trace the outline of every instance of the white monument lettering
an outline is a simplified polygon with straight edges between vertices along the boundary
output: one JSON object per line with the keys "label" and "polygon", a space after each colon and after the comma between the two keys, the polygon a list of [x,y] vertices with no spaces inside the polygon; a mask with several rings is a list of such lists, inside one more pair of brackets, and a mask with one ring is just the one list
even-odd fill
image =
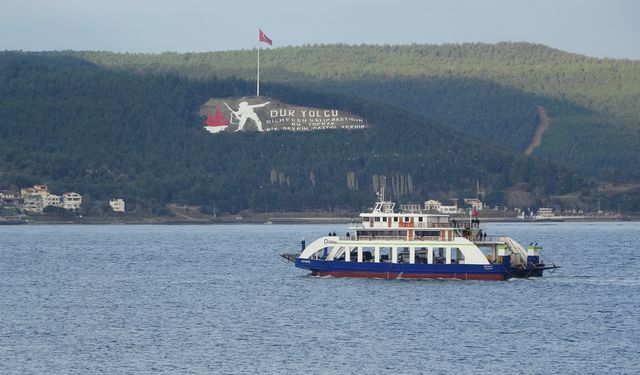
{"label": "white monument lettering", "polygon": [[275,104],[276,108],[270,101],[258,101],[252,99],[245,101],[236,101],[228,103],[222,100],[208,104],[209,108],[207,115],[205,130],[212,131],[208,128],[219,130],[218,128],[226,123],[229,127],[227,131],[246,131],[248,122],[250,130],[265,131],[281,130],[300,131],[309,131],[325,129],[364,129],[369,127],[364,119],[354,116],[349,113],[334,109],[312,108],[307,108],[290,105]]}

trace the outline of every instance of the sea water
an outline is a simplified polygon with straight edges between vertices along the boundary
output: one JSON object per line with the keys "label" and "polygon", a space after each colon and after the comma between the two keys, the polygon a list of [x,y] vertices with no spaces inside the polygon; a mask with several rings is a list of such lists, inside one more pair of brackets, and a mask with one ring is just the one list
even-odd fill
{"label": "sea water", "polygon": [[174,226],[98,225],[0,226],[0,374],[148,374],[169,373],[192,374],[247,374],[268,373],[361,374],[384,373],[411,374],[482,374],[505,373],[540,374],[636,374],[640,372],[640,223],[487,224],[488,235],[508,234],[525,245],[535,241],[544,247],[542,256],[563,266],[554,273],[546,272],[544,278],[504,281],[420,281],[328,278],[312,277],[277,255],[298,250],[301,239],[310,241],[333,230],[340,234],[348,229],[341,225],[230,225]]}

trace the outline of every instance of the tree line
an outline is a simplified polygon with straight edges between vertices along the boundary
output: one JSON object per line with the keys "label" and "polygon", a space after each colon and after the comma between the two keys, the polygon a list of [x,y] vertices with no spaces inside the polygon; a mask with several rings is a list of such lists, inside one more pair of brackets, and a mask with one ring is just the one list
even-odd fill
{"label": "tree line", "polygon": [[470,194],[479,180],[488,191],[488,203],[505,203],[505,192],[520,183],[526,183],[529,190],[545,195],[567,193],[585,188],[589,182],[567,169],[550,162],[525,157],[495,144],[443,126],[424,117],[381,102],[304,88],[288,84],[271,83],[265,87],[265,95],[296,105],[344,110],[367,119],[373,128],[362,130],[327,130],[310,133],[280,132],[223,134],[212,135],[204,131],[198,109],[208,98],[252,95],[254,82],[231,78],[193,79],[175,74],[143,74],[127,71],[115,71],[66,55],[39,55],[4,52],[0,59],[0,188],[46,183],[53,189],[78,191],[100,201],[116,196],[151,207],[161,212],[166,203],[213,206],[221,211],[236,212],[245,209],[291,211],[334,208],[357,210],[374,199],[373,176],[387,176],[400,202],[419,202],[431,196]]}

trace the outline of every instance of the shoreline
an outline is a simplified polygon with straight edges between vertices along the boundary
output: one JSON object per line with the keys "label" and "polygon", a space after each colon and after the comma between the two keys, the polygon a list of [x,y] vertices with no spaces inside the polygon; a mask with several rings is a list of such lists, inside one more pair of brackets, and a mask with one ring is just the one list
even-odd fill
{"label": "shoreline", "polygon": [[[191,218],[159,217],[85,217],[68,220],[49,218],[28,218],[17,220],[0,221],[0,226],[7,225],[228,225],[247,224],[278,225],[301,224],[342,224],[359,223],[358,216],[338,217],[288,216],[266,218],[238,218],[234,217],[212,218]],[[555,221],[525,220],[506,217],[494,217],[480,218],[481,223],[534,223],[583,222],[633,222],[640,221],[640,217],[632,216],[620,217],[585,217],[573,219],[566,219]],[[463,220],[468,218],[453,217],[457,220]]]}

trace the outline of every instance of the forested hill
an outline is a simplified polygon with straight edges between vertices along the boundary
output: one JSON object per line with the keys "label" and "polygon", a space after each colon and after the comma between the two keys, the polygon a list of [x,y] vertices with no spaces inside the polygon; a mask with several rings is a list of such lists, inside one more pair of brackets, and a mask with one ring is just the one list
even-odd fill
{"label": "forested hill", "polygon": [[[506,148],[522,152],[530,145],[539,123],[538,106],[543,107],[552,123],[543,135],[541,145],[532,151],[535,156],[562,163],[581,172],[620,182],[640,180],[640,173],[636,167],[640,160],[640,96],[640,61],[589,58],[530,43],[478,44],[382,46],[356,45],[319,45],[263,50],[261,66],[263,81],[284,82],[303,88],[337,92],[387,103],[434,120],[476,138],[490,140]],[[162,73],[172,72],[192,78],[235,77],[252,80],[255,74],[255,51],[244,50],[224,52],[150,55],[144,54],[118,54],[103,52],[78,52],[71,55],[108,67],[116,69]]]}
{"label": "forested hill", "polygon": [[401,110],[387,104],[272,83],[264,87],[265,95],[296,105],[339,109],[367,119],[372,128],[363,130],[328,130],[300,133],[286,132],[210,134],[203,129],[198,110],[210,97],[239,97],[252,93],[255,83],[236,79],[207,78],[195,80],[173,74],[142,74],[108,69],[65,54],[50,53],[40,54],[0,52],[0,189],[46,183],[55,193],[69,190],[82,192],[87,200],[104,200],[116,196],[161,210],[165,203],[200,204],[230,212],[250,208],[260,211],[343,208],[358,210],[370,203],[381,176],[387,176],[387,189],[401,202],[419,202],[427,197],[472,196],[478,181],[485,187],[488,203],[504,203],[513,189],[530,197],[533,205],[552,194],[561,194],[585,188],[585,183],[572,172],[550,163],[529,158],[463,135],[416,114]]}

